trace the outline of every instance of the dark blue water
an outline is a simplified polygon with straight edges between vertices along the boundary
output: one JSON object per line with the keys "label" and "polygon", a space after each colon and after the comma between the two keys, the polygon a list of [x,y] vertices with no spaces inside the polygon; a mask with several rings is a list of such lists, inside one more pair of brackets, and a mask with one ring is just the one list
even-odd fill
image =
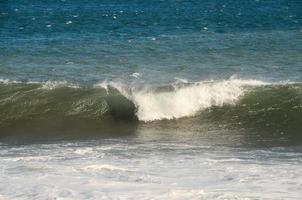
{"label": "dark blue water", "polygon": [[78,1],[32,1],[14,1],[4,0],[0,4],[0,77],[4,79],[28,81],[55,81],[62,80],[79,83],[94,83],[106,80],[131,81],[133,73],[140,73],[140,78],[146,83],[165,83],[173,81],[176,77],[194,81],[214,79],[228,79],[231,75],[236,75],[241,78],[249,78],[273,81],[287,80],[294,81],[301,81],[302,69],[301,65],[302,61],[302,2],[298,0],[260,0],[232,1],[224,0],[190,1],[160,0],[146,1]]}

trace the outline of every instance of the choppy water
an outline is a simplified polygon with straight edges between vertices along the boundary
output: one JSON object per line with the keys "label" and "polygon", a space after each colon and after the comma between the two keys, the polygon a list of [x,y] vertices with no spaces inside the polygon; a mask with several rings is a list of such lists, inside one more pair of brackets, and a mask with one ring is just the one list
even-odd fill
{"label": "choppy water", "polygon": [[51,1],[0,1],[0,199],[210,199],[299,199],[302,194],[301,160],[302,124],[302,2],[293,0],[199,1],[158,0],[150,1],[81,1],[59,0]]}
{"label": "choppy water", "polygon": [[10,147],[8,151],[7,147],[1,147],[1,164],[2,168],[1,179],[6,181],[0,183],[2,195],[19,199],[51,199],[55,198],[62,199],[300,199],[302,186],[301,179],[301,149],[289,148],[274,148],[262,150],[238,148],[228,148],[221,146],[205,145],[201,143],[167,142],[155,140],[144,142],[140,139],[113,139],[100,142],[70,143],[18,146]]}

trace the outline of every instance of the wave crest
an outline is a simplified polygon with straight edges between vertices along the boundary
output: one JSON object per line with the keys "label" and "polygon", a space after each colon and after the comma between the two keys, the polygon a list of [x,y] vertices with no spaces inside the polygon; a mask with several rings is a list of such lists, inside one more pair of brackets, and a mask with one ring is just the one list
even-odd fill
{"label": "wave crest", "polygon": [[79,133],[86,137],[87,133],[92,133],[104,135],[109,135],[119,133],[131,134],[141,121],[147,122],[168,119],[177,119],[182,118],[189,119],[192,126],[197,127],[202,124],[215,122],[242,129],[248,128],[280,133],[289,130],[295,133],[301,131],[302,107],[302,85],[298,83],[281,83],[271,84],[255,80],[247,80],[233,79],[231,80],[200,82],[190,83],[184,80],[180,83],[156,87],[138,85],[134,87],[119,83],[105,82],[98,84],[93,87],[86,86],[76,87],[67,83],[21,83],[6,81],[0,84],[0,138],[13,134],[20,135],[27,133],[41,133],[54,134],[64,132],[60,136]]}
{"label": "wave crest", "polygon": [[172,91],[157,92],[151,89],[133,92],[132,94],[127,96],[131,98],[138,108],[137,115],[140,120],[145,121],[150,121],[166,119],[176,119],[178,118],[192,116],[196,114],[200,111],[208,108],[212,106],[222,106],[226,104],[235,104],[244,93],[246,89],[243,86],[257,86],[264,85],[267,83],[253,80],[227,80],[229,81],[213,82],[203,82],[195,83],[185,86],[174,86]]}

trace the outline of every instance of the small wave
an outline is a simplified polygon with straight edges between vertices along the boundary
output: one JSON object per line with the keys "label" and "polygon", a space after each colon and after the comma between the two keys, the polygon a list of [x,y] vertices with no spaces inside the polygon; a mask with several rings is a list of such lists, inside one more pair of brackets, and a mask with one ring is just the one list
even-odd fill
{"label": "small wave", "polygon": [[80,86],[76,84],[71,83],[66,81],[47,81],[43,82],[35,81],[25,81],[27,82],[14,80],[6,79],[1,79],[0,77],[0,84],[10,85],[13,84],[17,84],[34,85],[39,85],[41,89],[47,89],[51,90],[60,87],[65,87],[76,88],[80,88]]}
{"label": "small wave", "polygon": [[1,79],[0,77],[0,83],[3,84],[13,84],[20,83],[22,82],[14,80],[6,79]]}
{"label": "small wave", "polygon": [[50,90],[60,87],[66,87],[75,88],[79,88],[81,87],[75,84],[68,83],[67,81],[48,81],[46,82],[41,83],[42,87],[40,88],[44,89],[48,89]]}

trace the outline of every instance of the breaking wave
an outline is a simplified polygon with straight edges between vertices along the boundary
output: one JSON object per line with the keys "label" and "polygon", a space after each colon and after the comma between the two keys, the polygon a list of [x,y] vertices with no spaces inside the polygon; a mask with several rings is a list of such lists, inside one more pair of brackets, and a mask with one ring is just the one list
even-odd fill
{"label": "breaking wave", "polygon": [[181,83],[158,87],[130,88],[123,84],[111,82],[105,82],[97,84],[92,87],[83,87],[65,82],[46,82],[42,83],[32,82],[24,83],[6,80],[2,80],[0,86],[1,104],[2,110],[10,113],[5,118],[10,117],[17,118],[17,113],[20,118],[23,115],[54,113],[73,116],[80,115],[83,117],[91,117],[98,118],[109,112],[113,115],[119,116],[123,116],[125,112],[129,111],[127,114],[142,121],[150,121],[166,119],[175,119],[194,115],[200,111],[213,106],[222,106],[227,104],[232,105],[236,103],[249,87],[268,85],[268,83],[255,80],[230,80],[214,82]]}
{"label": "breaking wave", "polygon": [[294,126],[296,130],[301,130],[302,110],[302,85],[298,83],[269,83],[256,80],[249,80],[231,79],[229,80],[196,82],[192,83],[184,82],[161,86],[135,86],[131,87],[121,83],[105,82],[91,86],[82,86],[65,82],[49,82],[41,83],[29,82],[25,83],[6,80],[0,80],[0,131],[1,135],[26,131],[31,132],[56,132],[56,131],[109,133],[114,128],[114,132],[130,130],[140,122],[148,122],[160,120],[176,120],[180,118],[186,118],[202,116],[208,116],[214,121],[229,121],[226,123],[243,124],[253,121],[266,124],[262,126],[281,126]]}
{"label": "breaking wave", "polygon": [[171,90],[159,92],[155,89],[150,89],[138,91],[131,94],[128,98],[132,100],[137,107],[137,115],[140,120],[146,121],[150,121],[166,119],[176,119],[184,117],[194,116],[199,112],[213,106],[234,105],[244,93],[246,89],[245,86],[259,86],[267,84],[261,81],[247,80],[230,80],[232,81],[208,82],[202,82],[185,85],[174,85]]}

